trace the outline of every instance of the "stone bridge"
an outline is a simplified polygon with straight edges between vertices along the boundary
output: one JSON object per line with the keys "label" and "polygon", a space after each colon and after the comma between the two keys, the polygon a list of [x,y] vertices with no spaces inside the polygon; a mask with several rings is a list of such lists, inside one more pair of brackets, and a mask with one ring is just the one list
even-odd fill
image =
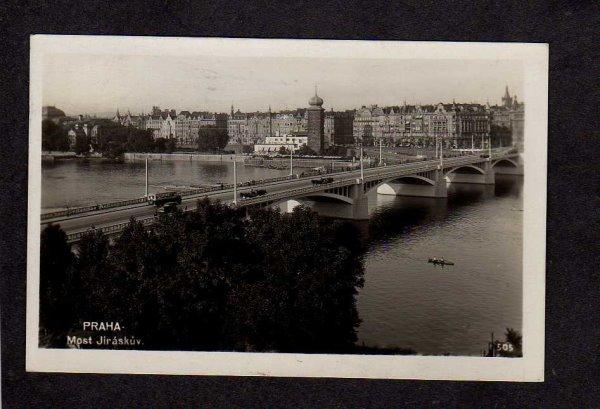
{"label": "stone bridge", "polygon": [[522,161],[518,153],[505,150],[494,152],[491,156],[473,155],[384,167],[369,169],[359,176],[351,172],[346,178],[338,178],[330,183],[281,191],[250,199],[242,200],[237,203],[238,207],[283,205],[284,210],[290,211],[299,204],[299,199],[319,199],[332,200],[352,206],[352,219],[368,219],[368,193],[375,188],[378,194],[413,196],[440,198],[447,197],[447,183],[495,184],[495,174],[523,174]]}
{"label": "stone bridge", "polygon": [[[299,177],[291,176],[265,181],[250,186],[242,184],[222,186],[201,191],[181,192],[183,198],[181,208],[188,211],[195,208],[197,200],[205,197],[221,201],[237,207],[250,208],[254,206],[278,206],[289,212],[304,199],[336,202],[348,207],[343,209],[344,217],[356,219],[368,219],[368,193],[374,189],[380,194],[418,196],[438,198],[447,196],[447,183],[465,183],[494,184],[496,173],[523,174],[522,160],[515,150],[504,149],[492,151],[490,156],[474,154],[356,170],[331,173],[326,175],[333,180],[329,183],[315,185],[311,182],[316,176]],[[89,229],[96,229],[110,235],[117,234],[126,227],[131,216],[148,225],[153,224],[156,208],[144,198],[58,212],[44,215],[41,221],[42,227],[50,223],[59,223],[65,231],[70,242],[77,242]],[[239,199],[239,192],[251,189],[267,190],[267,194],[249,199]]]}

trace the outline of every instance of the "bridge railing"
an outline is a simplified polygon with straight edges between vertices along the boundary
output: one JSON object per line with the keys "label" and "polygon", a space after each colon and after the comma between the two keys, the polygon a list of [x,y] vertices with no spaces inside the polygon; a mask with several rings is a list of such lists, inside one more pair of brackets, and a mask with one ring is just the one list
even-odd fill
{"label": "bridge railing", "polygon": [[[67,234],[67,241],[70,242],[76,241],[80,239],[85,235],[93,231],[100,231],[105,234],[112,234],[124,230],[130,223],[130,221],[125,222],[103,227],[93,227],[84,231],[77,232],[75,233]],[[136,219],[136,220],[144,225],[149,225],[153,223],[155,219],[154,216]]]}
{"label": "bridge railing", "polygon": [[[45,213],[41,215],[41,221],[52,219],[59,217],[71,216],[79,214],[102,210],[139,204],[149,203],[146,197],[131,199],[107,203],[80,207]],[[223,184],[223,185],[200,188],[189,189],[176,192],[183,197],[198,195],[233,188],[233,184]],[[261,184],[287,180],[293,178],[288,175],[286,176],[257,181],[251,181],[238,183],[238,187],[252,186]],[[156,193],[156,197],[162,197],[171,194],[168,192]]]}
{"label": "bridge railing", "polygon": [[[295,197],[299,196],[306,193],[315,193],[335,187],[353,185],[359,178],[353,177],[351,178],[336,181],[326,184],[301,188],[293,189],[287,191],[264,195],[259,197],[248,199],[243,199],[238,202],[237,206],[245,206]],[[387,171],[381,172],[366,174],[363,180],[368,181],[395,177],[434,170],[438,169],[439,164],[437,160],[430,160],[425,164],[417,162],[412,164],[412,166],[400,165],[387,166],[378,168]],[[485,161],[488,158],[483,158],[479,156],[472,155],[465,157],[460,157],[448,158],[444,165],[457,166]],[[503,156],[501,153],[497,156]]]}
{"label": "bridge railing", "polygon": [[295,197],[302,194],[318,192],[335,187],[346,186],[350,184],[351,179],[346,179],[342,180],[336,181],[330,183],[300,188],[293,189],[282,192],[273,193],[249,199],[241,199],[235,206],[240,207],[266,202],[275,201],[282,199]]}
{"label": "bridge railing", "polygon": [[[237,206],[244,206],[294,197],[307,193],[313,193],[318,192],[336,187],[346,186],[360,183],[360,178],[352,177],[351,178],[334,181],[330,183],[288,190],[283,192],[279,192],[249,199],[243,199],[238,202]],[[389,169],[387,172],[370,174],[365,176],[364,180],[375,180],[381,178],[400,176],[403,174],[412,174],[418,172],[433,170],[437,168],[437,163],[430,163],[423,165],[420,163],[416,163],[415,166],[401,168],[400,173],[397,167],[398,165],[383,167],[379,169]]]}

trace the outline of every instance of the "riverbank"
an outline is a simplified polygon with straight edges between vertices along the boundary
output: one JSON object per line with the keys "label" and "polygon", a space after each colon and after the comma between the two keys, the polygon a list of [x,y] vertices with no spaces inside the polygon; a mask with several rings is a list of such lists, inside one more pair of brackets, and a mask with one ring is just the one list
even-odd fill
{"label": "riverbank", "polygon": [[200,162],[244,162],[244,156],[231,154],[214,154],[192,153],[139,153],[127,152],[123,154],[125,161],[143,161],[147,158],[151,161],[177,161]]}
{"label": "riverbank", "polygon": [[[358,168],[360,165],[358,161],[347,161],[326,159],[312,158],[308,159],[302,158],[293,158],[293,168],[323,168],[335,171],[349,170]],[[263,167],[273,169],[289,169],[290,163],[290,158],[275,157],[273,158],[255,157],[246,157],[243,163],[247,166]],[[365,161],[367,167],[369,162]]]}
{"label": "riverbank", "polygon": [[41,157],[42,155],[42,162],[46,162],[50,163],[55,161],[56,160],[60,160],[77,158],[75,152],[71,152],[51,151],[43,151]]}
{"label": "riverbank", "polygon": [[89,155],[89,156],[78,155],[74,152],[42,152],[42,163],[54,163],[57,161],[69,161],[74,160],[84,162],[94,161],[100,163],[115,164],[124,162],[124,159],[121,157],[104,157],[98,154]]}

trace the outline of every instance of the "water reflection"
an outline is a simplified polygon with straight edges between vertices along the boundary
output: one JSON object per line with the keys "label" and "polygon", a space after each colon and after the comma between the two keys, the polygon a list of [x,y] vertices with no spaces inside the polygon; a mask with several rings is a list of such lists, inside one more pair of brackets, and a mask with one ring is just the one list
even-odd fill
{"label": "water reflection", "polygon": [[[411,348],[423,354],[479,355],[492,331],[499,336],[510,326],[521,331],[522,297],[522,212],[513,210],[521,208],[522,178],[509,176],[497,178],[497,185],[450,184],[448,199],[401,197],[376,195],[373,199],[377,205],[368,224],[368,250],[365,260],[365,286],[358,296],[358,308],[362,323],[359,329],[359,342],[370,346]],[[442,256],[456,265],[443,268],[428,263],[428,258]]]}

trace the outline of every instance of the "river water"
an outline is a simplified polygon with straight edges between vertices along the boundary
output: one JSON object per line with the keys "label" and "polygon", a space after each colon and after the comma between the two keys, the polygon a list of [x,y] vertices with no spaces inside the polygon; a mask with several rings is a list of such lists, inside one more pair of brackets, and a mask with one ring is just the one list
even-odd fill
{"label": "river water", "polygon": [[[111,202],[142,197],[145,193],[145,165],[144,161],[127,162],[119,164],[102,163],[97,160],[84,161],[78,160],[66,160],[53,163],[44,163],[42,167],[42,210],[46,211]],[[233,162],[149,161],[149,192],[166,192],[165,188],[176,186],[207,185],[219,183],[233,183]],[[238,162],[237,167],[237,177],[239,182],[271,178],[288,175],[290,170],[280,170],[246,166]]]}
{"label": "river water", "polygon": [[[410,348],[422,354],[480,355],[494,331],[495,338],[502,338],[507,326],[522,331],[522,177],[496,175],[496,186],[450,184],[448,199],[384,196],[372,191],[369,196],[370,221],[356,222],[368,241],[368,251],[365,257],[365,284],[359,293],[357,305],[362,322],[358,330],[359,342],[369,346]],[[46,210],[141,197],[144,193],[144,163],[105,164],[94,162],[65,161],[42,165],[42,208]],[[164,191],[164,187],[232,181],[233,163],[172,162],[150,162],[150,191]],[[263,179],[285,175],[288,171],[238,166],[238,180]],[[456,264],[444,268],[427,263],[428,258],[442,256]]]}

